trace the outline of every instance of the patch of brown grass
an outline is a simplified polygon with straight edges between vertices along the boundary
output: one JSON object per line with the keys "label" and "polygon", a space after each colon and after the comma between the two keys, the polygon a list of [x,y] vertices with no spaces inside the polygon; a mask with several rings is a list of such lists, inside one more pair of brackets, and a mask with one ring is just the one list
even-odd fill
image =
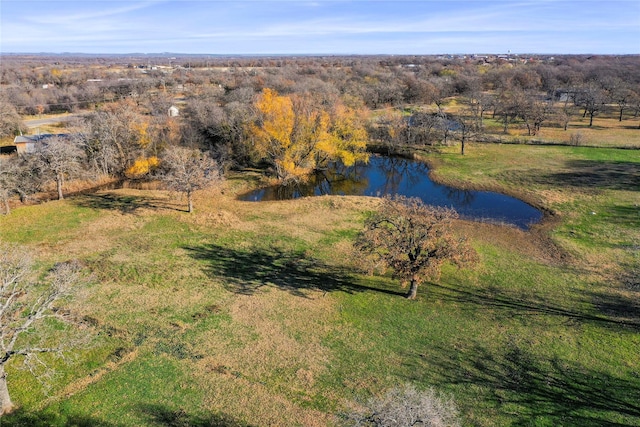
{"label": "patch of brown grass", "polygon": [[279,426],[296,425],[315,426],[326,425],[330,417],[317,411],[304,408],[299,403],[313,399],[316,378],[324,373],[330,364],[330,353],[321,343],[322,337],[327,333],[334,308],[332,298],[323,296],[322,292],[308,291],[305,298],[293,295],[283,290],[270,289],[252,296],[238,295],[228,308],[232,320],[220,330],[212,330],[204,334],[197,345],[208,357],[197,362],[192,371],[207,392],[210,409],[242,414],[244,418],[259,425],[275,425]]}
{"label": "patch of brown grass", "polygon": [[555,243],[548,233],[553,226],[554,220],[549,220],[546,224],[534,227],[531,231],[524,231],[514,227],[510,227],[466,221],[458,221],[457,231],[462,235],[467,236],[472,240],[499,247],[509,252],[516,253],[533,260],[549,265],[557,265],[572,261],[569,253]]}

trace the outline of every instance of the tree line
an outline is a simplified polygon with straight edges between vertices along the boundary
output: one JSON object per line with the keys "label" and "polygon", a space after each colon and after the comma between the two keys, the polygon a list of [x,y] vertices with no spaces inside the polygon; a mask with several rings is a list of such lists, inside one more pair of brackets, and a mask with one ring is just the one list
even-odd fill
{"label": "tree line", "polygon": [[[81,111],[79,118],[64,130],[66,135],[39,145],[34,155],[2,158],[0,172],[0,200],[7,210],[10,197],[26,198],[54,183],[58,197],[62,199],[65,179],[134,179],[167,175],[170,153],[176,147],[188,148],[205,163],[202,169],[211,170],[210,158],[220,170],[250,166],[262,167],[281,181],[299,179],[337,160],[347,164],[367,159],[367,145],[378,144],[391,148],[407,145],[430,147],[459,141],[463,155],[466,141],[484,138],[489,131],[484,124],[489,116],[506,132],[516,124],[534,137],[544,125],[566,128],[571,119],[583,115],[591,123],[598,114],[614,115],[619,120],[635,120],[640,113],[640,62],[638,56],[569,56],[516,59],[467,57],[447,58],[424,56],[379,57],[206,58],[182,58],[167,64],[167,58],[50,58],[8,56],[0,72],[0,136],[7,138],[26,130],[20,116],[56,111]],[[166,110],[176,103],[180,108],[180,117],[169,117]]]}

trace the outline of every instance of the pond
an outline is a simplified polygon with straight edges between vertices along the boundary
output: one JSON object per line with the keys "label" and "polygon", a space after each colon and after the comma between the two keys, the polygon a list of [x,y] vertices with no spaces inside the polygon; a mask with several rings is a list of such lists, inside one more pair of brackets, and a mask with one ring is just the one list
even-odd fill
{"label": "pond", "polygon": [[371,157],[367,164],[361,163],[351,167],[334,165],[331,169],[315,175],[307,182],[281,186],[268,187],[255,190],[240,196],[239,200],[250,201],[263,201],[284,200],[310,196],[329,195],[343,195],[380,196],[398,194],[410,197],[417,197],[430,205],[454,208],[462,218],[479,221],[513,225],[525,230],[542,219],[542,212],[521,200],[495,192],[465,190],[435,183],[429,177],[429,169],[425,163],[398,157],[391,157],[375,155]]}

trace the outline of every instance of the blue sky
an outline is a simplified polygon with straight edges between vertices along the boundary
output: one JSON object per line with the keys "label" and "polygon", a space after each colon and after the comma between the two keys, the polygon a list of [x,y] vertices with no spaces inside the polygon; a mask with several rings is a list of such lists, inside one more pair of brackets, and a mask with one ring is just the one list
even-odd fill
{"label": "blue sky", "polygon": [[335,1],[269,0],[237,1],[199,0],[146,1],[50,0],[0,0],[0,52],[160,53],[165,52],[211,54],[428,54],[451,53],[550,53],[640,54],[640,0],[536,0],[524,1],[456,0],[442,1],[420,0],[396,1],[373,0]]}

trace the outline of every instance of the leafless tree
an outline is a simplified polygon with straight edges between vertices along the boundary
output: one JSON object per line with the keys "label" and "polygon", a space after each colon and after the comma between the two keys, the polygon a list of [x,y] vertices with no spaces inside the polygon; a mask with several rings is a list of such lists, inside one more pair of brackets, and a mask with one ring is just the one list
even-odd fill
{"label": "leafless tree", "polygon": [[22,128],[21,118],[16,109],[11,103],[6,95],[3,93],[0,97],[0,138],[13,135]]}
{"label": "leafless tree", "polygon": [[17,163],[15,158],[0,156],[0,201],[4,206],[4,214],[10,214],[10,207],[9,203],[10,197],[14,194],[17,184],[18,173],[17,172]]}
{"label": "leafless tree", "polygon": [[517,106],[518,115],[524,122],[527,127],[529,137],[530,136],[534,136],[538,134],[542,125],[550,116],[552,112],[552,105],[550,102],[540,99],[538,99],[534,93],[527,93],[524,97],[520,98],[520,102]]}
{"label": "leafless tree", "polygon": [[598,84],[591,82],[582,88],[577,97],[576,104],[584,109],[583,117],[589,116],[589,126],[592,126],[594,117],[596,115],[604,109],[606,105],[606,95],[603,89]]}
{"label": "leafless tree", "polygon": [[107,105],[87,118],[85,134],[85,149],[87,153],[89,162],[98,173],[120,177],[124,176],[126,171],[141,154],[141,148],[139,143],[140,135],[139,130],[143,121],[139,109],[130,99]]}
{"label": "leafless tree", "polygon": [[162,157],[162,165],[163,171],[160,176],[161,180],[172,190],[185,194],[188,202],[188,212],[193,212],[193,193],[198,190],[202,189],[221,181],[222,177],[219,168],[218,163],[207,154],[198,149],[175,146],[167,149]]}
{"label": "leafless tree", "polygon": [[66,311],[61,309],[61,304],[73,295],[78,285],[82,282],[83,274],[77,262],[68,262],[56,264],[47,275],[45,284],[32,281],[31,276],[33,264],[33,258],[27,251],[17,246],[0,242],[0,416],[10,411],[13,407],[9,392],[5,367],[8,362],[15,358],[22,358],[30,372],[40,378],[49,374],[46,364],[40,357],[46,353],[54,353],[60,355],[68,346],[78,345],[72,339],[53,346],[51,334],[40,332],[51,330],[49,322],[75,323],[73,317]]}
{"label": "leafless tree", "polygon": [[466,144],[480,132],[477,121],[472,115],[464,115],[468,111],[463,111],[456,119],[455,121],[457,125],[455,130],[455,134],[456,134],[461,143],[461,150],[460,154],[464,156],[465,152]]}
{"label": "leafless tree", "polygon": [[617,81],[613,88],[609,91],[611,100],[615,103],[618,108],[619,115],[617,120],[622,121],[624,112],[630,105],[630,103],[633,98],[635,94],[632,86],[627,84],[623,81]]}
{"label": "leafless tree", "polygon": [[426,205],[419,199],[400,196],[388,197],[383,198],[381,208],[365,221],[364,230],[360,232],[354,246],[371,261],[371,269],[391,269],[395,277],[399,278],[403,284],[409,284],[408,299],[416,299],[418,286],[428,276],[438,278],[443,262],[448,261],[460,267],[472,264],[477,258],[475,251],[468,245],[465,239],[456,237],[452,230],[453,222],[458,216],[454,210]]}
{"label": "leafless tree", "polygon": [[48,176],[55,180],[57,189],[58,199],[60,200],[64,199],[63,186],[65,180],[78,174],[82,168],[82,161],[84,157],[84,153],[80,147],[74,142],[63,137],[51,137],[39,143],[36,150],[35,157],[38,161],[38,165],[44,176]]}
{"label": "leafless tree", "polygon": [[350,425],[356,427],[400,427],[413,426],[436,427],[457,427],[461,425],[457,406],[452,398],[439,394],[432,388],[421,391],[410,385],[394,388],[381,397],[372,399],[368,402],[364,411],[358,413],[350,414]]}

